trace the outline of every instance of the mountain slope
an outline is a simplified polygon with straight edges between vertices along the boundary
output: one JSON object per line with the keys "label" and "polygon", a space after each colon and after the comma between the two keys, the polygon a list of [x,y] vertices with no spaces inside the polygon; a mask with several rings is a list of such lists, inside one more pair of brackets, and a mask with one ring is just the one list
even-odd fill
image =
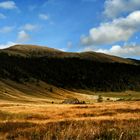
{"label": "mountain slope", "polygon": [[86,89],[96,91],[115,91],[136,90],[140,90],[140,66],[138,62],[133,60],[107,55],[100,53],[91,52],[77,53],[68,53],[53,49],[36,46],[26,45],[17,45],[0,51],[0,78],[15,81],[22,84],[29,83],[37,83],[40,81],[59,87],[67,89]]}
{"label": "mountain slope", "polygon": [[22,103],[27,102],[44,103],[51,103],[52,101],[56,103],[58,102],[62,102],[65,98],[70,98],[74,97],[82,100],[86,100],[85,95],[83,94],[78,93],[64,89],[53,86],[41,81],[38,83],[29,82],[25,84],[21,83],[18,83],[14,81],[1,79],[0,82],[0,101],[14,101]]}
{"label": "mountain slope", "polygon": [[34,45],[19,45],[21,44],[13,46],[12,46],[6,49],[2,50],[0,50],[0,52],[4,52],[9,54],[12,55],[19,55],[29,57],[42,57],[44,56],[52,58],[52,57],[55,58],[55,57],[60,58],[75,58],[86,59],[101,62],[114,62],[130,64],[135,64],[135,61],[128,59],[121,58],[116,56],[113,56],[101,53],[91,52],[74,53],[71,53],[63,52],[59,50],[51,48],[38,46]]}
{"label": "mountain slope", "polygon": [[12,55],[16,55],[27,56],[25,57],[30,56],[34,56],[38,57],[43,56],[47,54],[47,55],[51,54],[52,55],[54,54],[55,56],[55,53],[61,53],[61,51],[51,48],[38,46],[34,45],[14,45],[16,46],[12,46],[3,50],[0,51],[8,53]]}

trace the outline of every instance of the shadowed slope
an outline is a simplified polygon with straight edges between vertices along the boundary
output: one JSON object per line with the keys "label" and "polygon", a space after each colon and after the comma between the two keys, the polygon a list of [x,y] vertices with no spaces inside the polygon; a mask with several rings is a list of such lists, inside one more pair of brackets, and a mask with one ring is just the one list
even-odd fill
{"label": "shadowed slope", "polygon": [[82,89],[96,91],[115,91],[136,90],[140,90],[140,65],[136,61],[122,58],[114,56],[107,55],[100,53],[90,52],[76,53],[72,53],[64,52],[54,49],[49,48],[30,45],[16,45],[4,50],[0,50],[0,79],[8,79],[23,84],[29,82],[32,84],[35,82],[42,81],[51,85],[52,85],[70,90],[71,89]]}

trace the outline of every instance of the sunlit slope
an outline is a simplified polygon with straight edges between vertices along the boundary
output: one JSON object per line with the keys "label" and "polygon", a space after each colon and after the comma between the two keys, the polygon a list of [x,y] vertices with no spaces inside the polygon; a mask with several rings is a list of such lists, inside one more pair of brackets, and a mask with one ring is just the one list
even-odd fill
{"label": "sunlit slope", "polygon": [[91,60],[99,62],[114,62],[130,64],[135,64],[135,61],[119,57],[115,56],[113,56],[101,53],[91,52],[83,52],[79,53],[65,52],[55,49],[47,47],[45,47],[34,45],[19,45],[21,44],[13,46],[12,46],[6,49],[2,50],[0,50],[1,53],[1,51],[4,52],[9,53],[11,55],[16,55],[27,56],[25,57],[29,56],[42,57],[42,56],[53,57],[64,58],[68,58],[73,57],[78,58]]}
{"label": "sunlit slope", "polygon": [[88,99],[88,95],[86,98],[86,94],[75,92],[53,86],[40,81],[39,83],[30,83],[22,84],[9,80],[1,80],[0,83],[0,101],[9,101],[14,102],[12,101],[21,102],[27,102],[50,103],[54,102],[55,103],[61,103],[64,99],[69,98],[77,98],[83,100],[84,100]]}

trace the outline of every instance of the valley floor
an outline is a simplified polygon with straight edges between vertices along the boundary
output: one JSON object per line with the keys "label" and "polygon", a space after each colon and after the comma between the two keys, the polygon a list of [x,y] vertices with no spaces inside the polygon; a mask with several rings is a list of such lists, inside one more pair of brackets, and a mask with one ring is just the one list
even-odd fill
{"label": "valley floor", "polygon": [[140,140],[140,101],[124,101],[95,103],[91,104],[75,105],[56,104],[38,103],[17,103],[5,101],[0,101],[0,139],[3,140],[7,139],[8,140],[88,140],[113,140],[111,139],[120,140]]}
{"label": "valley floor", "polygon": [[[0,140],[140,140],[140,92],[135,92],[129,91],[118,93],[114,93],[110,92],[106,93],[95,93],[90,91],[78,90],[71,90],[71,91],[64,89],[55,87],[42,82],[38,83],[16,83],[12,81],[8,80],[1,80],[0,83]],[[78,104],[74,105],[66,104],[62,104],[62,100],[70,98],[76,98],[81,101],[85,101],[87,104]],[[102,96],[103,102],[98,103],[98,98],[100,94]]]}

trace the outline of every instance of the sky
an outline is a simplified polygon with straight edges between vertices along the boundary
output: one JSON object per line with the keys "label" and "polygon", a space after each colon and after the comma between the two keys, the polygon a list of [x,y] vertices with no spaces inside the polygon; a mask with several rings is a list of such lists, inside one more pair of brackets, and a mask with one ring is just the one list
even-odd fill
{"label": "sky", "polygon": [[93,51],[114,55],[127,58],[131,58],[140,59],[140,0],[0,0],[0,49],[5,48],[17,44],[31,44],[45,46],[54,48],[70,52]]}

